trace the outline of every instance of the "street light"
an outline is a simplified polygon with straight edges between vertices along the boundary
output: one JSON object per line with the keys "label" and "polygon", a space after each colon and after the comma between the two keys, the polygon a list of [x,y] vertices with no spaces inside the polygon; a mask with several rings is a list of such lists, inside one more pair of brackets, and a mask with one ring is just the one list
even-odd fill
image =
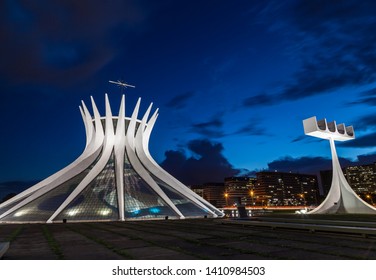
{"label": "street light", "polygon": [[226,193],[224,194],[226,201],[226,208],[228,205],[228,193]]}
{"label": "street light", "polygon": [[299,194],[299,196],[303,199],[304,203],[304,207],[306,204],[306,202],[304,194]]}
{"label": "street light", "polygon": [[366,198],[370,200],[370,201],[373,206],[373,200],[371,195],[367,194],[366,197]]}
{"label": "street light", "polygon": [[252,205],[253,208],[254,205],[254,191],[252,190],[251,189],[250,193]]}

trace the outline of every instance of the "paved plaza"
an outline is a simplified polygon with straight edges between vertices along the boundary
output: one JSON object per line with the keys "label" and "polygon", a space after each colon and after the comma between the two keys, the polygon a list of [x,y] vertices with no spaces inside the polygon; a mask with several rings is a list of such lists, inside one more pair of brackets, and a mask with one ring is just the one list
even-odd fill
{"label": "paved plaza", "polygon": [[[346,259],[376,259],[376,238],[372,236],[366,238],[360,235],[337,233],[314,232],[292,229],[273,229],[268,227],[248,226],[233,224],[223,224],[221,219],[194,219],[190,220],[169,220],[126,222],[82,223],[51,224],[0,224],[0,242],[10,242],[10,247],[3,256],[4,260],[19,259],[23,260],[30,259],[50,260],[55,259],[107,259],[111,260],[124,259],[149,259],[153,260],[166,259],[186,260],[193,259],[228,259],[237,260],[292,259],[296,260],[305,259],[311,260],[318,259],[326,260],[333,259],[339,260]],[[375,218],[367,221],[369,225],[376,224]]]}

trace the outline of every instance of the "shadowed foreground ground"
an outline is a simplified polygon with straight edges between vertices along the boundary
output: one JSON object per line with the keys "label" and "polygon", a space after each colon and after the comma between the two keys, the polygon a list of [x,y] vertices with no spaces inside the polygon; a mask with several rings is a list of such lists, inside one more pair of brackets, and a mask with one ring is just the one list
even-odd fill
{"label": "shadowed foreground ground", "polygon": [[[376,259],[376,237],[366,238],[357,235],[311,232],[299,230],[278,229],[274,230],[262,227],[244,227],[240,225],[227,225],[221,224],[221,220],[201,219],[197,220],[172,220],[127,222],[50,224],[0,225],[0,242],[11,241],[10,247],[2,259],[108,259],[112,260],[121,259],[245,259],[338,259]],[[370,225],[376,221],[372,217]]]}

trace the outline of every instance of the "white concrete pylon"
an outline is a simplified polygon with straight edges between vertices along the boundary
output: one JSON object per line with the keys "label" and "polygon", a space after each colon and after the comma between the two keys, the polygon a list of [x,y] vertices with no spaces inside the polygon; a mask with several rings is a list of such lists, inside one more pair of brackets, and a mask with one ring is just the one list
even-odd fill
{"label": "white concrete pylon", "polygon": [[343,124],[337,125],[335,121],[328,123],[325,119],[318,121],[315,116],[304,120],[303,123],[305,134],[315,137],[329,140],[330,144],[332,160],[332,165],[333,173],[331,186],[328,194],[323,202],[313,210],[307,213],[310,214],[339,214],[343,213],[360,214],[376,214],[376,208],[363,201],[353,190],[348,183],[342,171],[338,158],[335,146],[335,141],[344,141],[351,140],[355,138],[354,130],[352,126],[347,127]]}
{"label": "white concrete pylon", "polygon": [[125,95],[122,95],[121,103],[119,111],[118,120],[117,118],[116,136],[114,149],[115,157],[115,167],[116,183],[118,196],[119,219],[122,221],[125,221],[124,208],[124,161],[125,145],[123,144],[125,141]]}

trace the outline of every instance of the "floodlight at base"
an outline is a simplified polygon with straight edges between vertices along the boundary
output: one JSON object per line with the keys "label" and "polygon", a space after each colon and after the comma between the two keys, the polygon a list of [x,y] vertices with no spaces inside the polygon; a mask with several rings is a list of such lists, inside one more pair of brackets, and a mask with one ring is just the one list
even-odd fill
{"label": "floodlight at base", "polygon": [[342,171],[338,158],[335,146],[335,141],[345,141],[355,139],[355,135],[353,127],[351,126],[346,127],[345,124],[336,125],[335,121],[328,123],[325,119],[317,121],[316,117],[311,117],[303,121],[304,130],[306,135],[329,140],[331,150],[333,174],[331,186],[328,194],[324,201],[315,209],[306,214],[342,214],[346,213],[357,214],[376,214],[376,208],[363,201],[353,190],[348,183]]}

